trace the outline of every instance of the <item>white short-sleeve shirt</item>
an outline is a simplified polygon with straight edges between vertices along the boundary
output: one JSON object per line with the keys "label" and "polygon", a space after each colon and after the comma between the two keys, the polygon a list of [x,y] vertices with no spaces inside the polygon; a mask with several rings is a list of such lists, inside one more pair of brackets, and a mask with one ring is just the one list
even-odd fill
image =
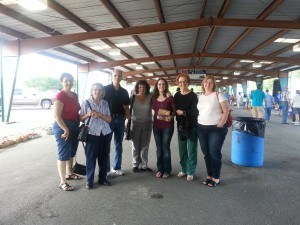
{"label": "white short-sleeve shirt", "polygon": [[[199,111],[198,122],[199,124],[206,125],[217,125],[219,122],[221,118],[222,114],[222,110],[220,104],[221,102],[226,101],[226,99],[222,93],[219,93],[217,99],[217,94],[218,93],[214,92],[206,97],[204,94],[199,96],[198,101],[197,107]],[[219,97],[219,102],[218,100]]]}

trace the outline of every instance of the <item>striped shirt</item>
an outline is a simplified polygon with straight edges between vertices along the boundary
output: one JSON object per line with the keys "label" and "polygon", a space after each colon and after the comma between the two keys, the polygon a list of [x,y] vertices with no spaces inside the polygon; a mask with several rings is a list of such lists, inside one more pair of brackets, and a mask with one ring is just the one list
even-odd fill
{"label": "striped shirt", "polygon": [[[100,118],[95,118],[91,117],[89,124],[89,134],[96,136],[100,136],[101,134],[106,135],[112,132],[110,128],[109,123]],[[91,110],[89,106],[86,101],[90,103],[92,110],[99,112],[107,116],[108,114],[110,117],[110,112],[108,104],[106,100],[102,99],[100,100],[99,105],[96,104],[92,98],[88,99],[82,103],[81,111],[80,112],[80,116],[84,116],[85,114]],[[88,119],[87,119],[83,122],[87,123]]]}

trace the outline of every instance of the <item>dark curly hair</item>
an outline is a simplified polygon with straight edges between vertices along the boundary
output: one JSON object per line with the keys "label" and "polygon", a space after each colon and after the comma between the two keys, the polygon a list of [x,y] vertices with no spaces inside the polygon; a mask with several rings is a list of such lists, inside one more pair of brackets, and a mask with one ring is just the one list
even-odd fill
{"label": "dark curly hair", "polygon": [[164,80],[165,85],[165,89],[163,93],[164,97],[166,97],[166,95],[169,91],[169,86],[167,81],[165,81],[167,80],[163,78],[159,78],[156,82],[154,87],[153,94],[156,98],[159,96],[158,83],[158,82],[162,80],[163,82]]}
{"label": "dark curly hair", "polygon": [[146,90],[146,94],[149,94],[150,92],[150,86],[146,80],[141,80],[137,81],[137,82],[135,86],[135,93],[138,94],[139,94],[138,88],[140,84],[141,85],[145,86]]}
{"label": "dark curly hair", "polygon": [[63,73],[62,75],[61,73],[60,79],[61,83],[63,80],[65,76],[66,78],[72,80],[70,81],[74,81],[74,77],[69,73]]}

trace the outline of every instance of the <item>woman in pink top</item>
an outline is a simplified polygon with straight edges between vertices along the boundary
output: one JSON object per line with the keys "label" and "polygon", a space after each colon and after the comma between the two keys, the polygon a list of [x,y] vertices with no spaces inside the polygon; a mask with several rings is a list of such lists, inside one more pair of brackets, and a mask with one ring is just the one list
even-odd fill
{"label": "woman in pink top", "polygon": [[82,178],[76,175],[72,172],[73,159],[76,154],[77,149],[78,145],[78,140],[79,114],[80,106],[77,94],[71,91],[73,84],[74,79],[72,75],[68,73],[63,73],[60,78],[63,88],[60,92],[56,95],[54,103],[54,113],[55,121],[53,125],[53,132],[56,140],[58,151],[58,156],[57,165],[60,178],[60,182],[59,186],[62,190],[67,191],[72,191],[73,187],[68,184],[65,180],[77,180]]}
{"label": "woman in pink top", "polygon": [[171,163],[171,157],[170,144],[174,131],[174,123],[175,107],[174,98],[167,93],[169,93],[167,81],[163,78],[159,78],[156,82],[152,99],[152,109],[154,110],[153,131],[157,149],[156,154],[157,152],[157,165],[158,171],[155,177],[162,178],[169,178],[172,168]]}

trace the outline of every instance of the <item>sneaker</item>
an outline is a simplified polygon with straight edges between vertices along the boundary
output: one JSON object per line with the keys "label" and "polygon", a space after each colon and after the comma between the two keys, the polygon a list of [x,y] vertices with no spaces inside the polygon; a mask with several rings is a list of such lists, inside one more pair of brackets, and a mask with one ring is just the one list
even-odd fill
{"label": "sneaker", "polygon": [[124,175],[124,172],[120,170],[116,170],[112,168],[111,171],[111,172],[116,174],[117,175],[121,176]]}
{"label": "sneaker", "polygon": [[299,126],[299,123],[297,122],[296,121],[294,125],[296,126]]}
{"label": "sneaker", "polygon": [[133,167],[132,171],[136,173],[137,171],[138,173],[138,167]]}
{"label": "sneaker", "polygon": [[187,174],[183,172],[179,172],[177,176],[180,177],[185,177]]}
{"label": "sneaker", "polygon": [[187,177],[187,181],[192,181],[193,179],[193,175],[188,175]]}

